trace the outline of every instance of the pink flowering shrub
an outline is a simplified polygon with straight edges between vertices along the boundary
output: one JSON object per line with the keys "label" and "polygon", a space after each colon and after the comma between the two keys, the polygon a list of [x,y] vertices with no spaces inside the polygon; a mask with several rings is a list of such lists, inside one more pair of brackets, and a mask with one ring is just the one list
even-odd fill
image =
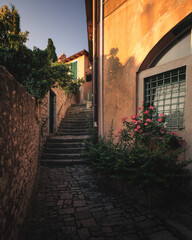
{"label": "pink flowering shrub", "polygon": [[113,136],[116,136],[123,147],[132,147],[135,145],[144,146],[150,149],[155,149],[158,147],[162,148],[163,147],[167,148],[178,147],[179,145],[179,139],[176,133],[172,132],[165,128],[165,117],[162,113],[158,115],[155,110],[154,106],[145,106],[143,102],[143,105],[137,109],[137,114],[131,116],[129,120],[128,117],[124,117],[120,120],[123,124],[123,128],[122,128]]}
{"label": "pink flowering shrub", "polygon": [[185,168],[188,164],[192,163],[192,161],[178,161],[178,157],[182,150],[179,146],[179,139],[177,134],[165,128],[165,116],[162,114],[157,114],[153,106],[146,106],[144,104],[138,108],[137,113],[129,118],[127,116],[122,118],[121,121],[123,126],[115,134],[112,125],[107,139],[100,139],[96,142],[89,140],[87,144],[88,151],[86,153],[87,158],[92,164],[95,169],[104,173],[106,177],[111,178],[122,179],[137,188],[146,193],[150,199],[151,194],[156,194],[160,190],[164,191],[166,189],[170,190],[176,188],[182,189],[182,180],[189,176]]}

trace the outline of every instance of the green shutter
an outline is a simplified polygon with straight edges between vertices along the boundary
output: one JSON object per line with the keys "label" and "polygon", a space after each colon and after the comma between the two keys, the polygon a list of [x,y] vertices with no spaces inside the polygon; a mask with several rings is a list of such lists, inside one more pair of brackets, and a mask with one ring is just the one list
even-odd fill
{"label": "green shutter", "polygon": [[73,74],[75,80],[76,78],[77,80],[77,61],[73,62],[71,64],[71,70]]}

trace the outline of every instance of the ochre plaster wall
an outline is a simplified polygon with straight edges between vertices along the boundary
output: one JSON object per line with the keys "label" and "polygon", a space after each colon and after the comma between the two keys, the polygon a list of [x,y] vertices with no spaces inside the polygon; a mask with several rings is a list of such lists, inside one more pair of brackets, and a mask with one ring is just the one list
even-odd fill
{"label": "ochre plaster wall", "polygon": [[116,130],[122,126],[120,121],[122,117],[127,116],[129,117],[136,112],[136,73],[139,67],[149,52],[161,38],[192,11],[192,0],[163,0],[159,1],[155,0],[130,0],[124,1],[108,0],[104,6],[104,90],[104,132],[107,133],[113,119],[113,125]]}
{"label": "ochre plaster wall", "polygon": [[[83,90],[84,88],[82,98],[84,103],[86,103],[87,100],[89,100],[93,99],[92,98],[92,81],[88,82],[86,80],[86,73],[89,73],[90,72],[89,65],[89,60],[88,56],[85,56],[84,61],[84,82],[82,86]],[[89,99],[88,98],[88,91],[89,93]]]}

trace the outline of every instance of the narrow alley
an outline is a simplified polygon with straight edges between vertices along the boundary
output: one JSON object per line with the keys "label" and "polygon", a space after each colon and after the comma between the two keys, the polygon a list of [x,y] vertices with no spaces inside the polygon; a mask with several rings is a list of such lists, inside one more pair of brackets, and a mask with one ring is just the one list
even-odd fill
{"label": "narrow alley", "polygon": [[81,152],[84,148],[83,139],[87,137],[88,119],[89,113],[81,106],[73,106],[67,113],[66,117],[62,122],[57,135],[48,139],[43,152],[42,157],[38,183],[33,194],[26,219],[20,236],[20,240],[60,240],[80,240],[84,239],[93,240],[151,240],[177,240],[178,238],[168,231],[164,224],[156,214],[139,204],[131,197],[128,198],[114,191],[106,190],[98,180],[95,173],[83,160]]}
{"label": "narrow alley", "polygon": [[103,191],[96,178],[95,173],[87,166],[83,164],[73,166],[59,167],[41,167],[39,183],[37,190],[33,195],[32,204],[30,207],[30,211],[25,222],[23,235],[19,239],[26,240],[55,240],[59,239],[74,240],[85,239],[96,240],[111,240],[115,239],[122,240],[142,240],[146,239],[155,240],[177,240],[165,227],[159,218],[149,210],[137,203],[131,198],[127,198],[117,193],[112,193]]}

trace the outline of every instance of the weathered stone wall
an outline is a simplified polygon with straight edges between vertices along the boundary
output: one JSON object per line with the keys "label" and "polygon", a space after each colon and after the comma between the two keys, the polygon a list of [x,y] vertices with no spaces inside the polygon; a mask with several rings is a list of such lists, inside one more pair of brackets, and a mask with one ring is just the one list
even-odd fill
{"label": "weathered stone wall", "polygon": [[73,94],[68,94],[70,95],[65,94],[64,90],[60,87],[57,84],[57,87],[52,88],[52,91],[55,93],[56,97],[56,132],[58,128],[62,119],[63,117],[64,119],[67,110],[71,105],[76,103],[76,96]]}
{"label": "weathered stone wall", "polygon": [[25,213],[29,198],[30,198],[37,170],[38,162],[39,138],[39,127],[36,120],[35,105],[35,101],[24,89],[20,84],[16,82],[12,75],[7,72],[5,68],[0,67],[0,187],[0,232],[1,240],[17,239],[18,226],[22,223]]}
{"label": "weathered stone wall", "polygon": [[[30,96],[25,90],[22,85],[20,85],[6,69],[0,66],[0,240],[17,240],[18,231],[24,219],[28,202],[31,196],[38,168],[38,161],[42,146],[49,135],[49,92],[37,107],[35,103],[35,99]],[[67,96],[59,86],[51,90],[55,93],[55,105],[56,109],[55,116],[57,129],[68,108],[72,104],[76,103],[76,99],[74,95]]]}
{"label": "weathered stone wall", "polygon": [[[76,96],[73,94],[66,95],[65,92],[57,83],[56,85],[53,89],[52,87],[52,91],[55,95],[55,111],[54,115],[55,125],[55,131],[53,132],[56,132],[59,126],[61,121],[65,116],[67,110],[71,105],[76,103]],[[40,145],[40,149],[45,142],[49,134],[49,99],[50,93],[48,92],[44,98],[38,106],[36,110],[37,114],[37,119],[40,127],[39,131]]]}
{"label": "weathered stone wall", "polygon": [[39,125],[39,147],[40,151],[49,134],[49,93],[47,93],[43,100],[39,103],[36,109],[37,117],[37,121]]}

